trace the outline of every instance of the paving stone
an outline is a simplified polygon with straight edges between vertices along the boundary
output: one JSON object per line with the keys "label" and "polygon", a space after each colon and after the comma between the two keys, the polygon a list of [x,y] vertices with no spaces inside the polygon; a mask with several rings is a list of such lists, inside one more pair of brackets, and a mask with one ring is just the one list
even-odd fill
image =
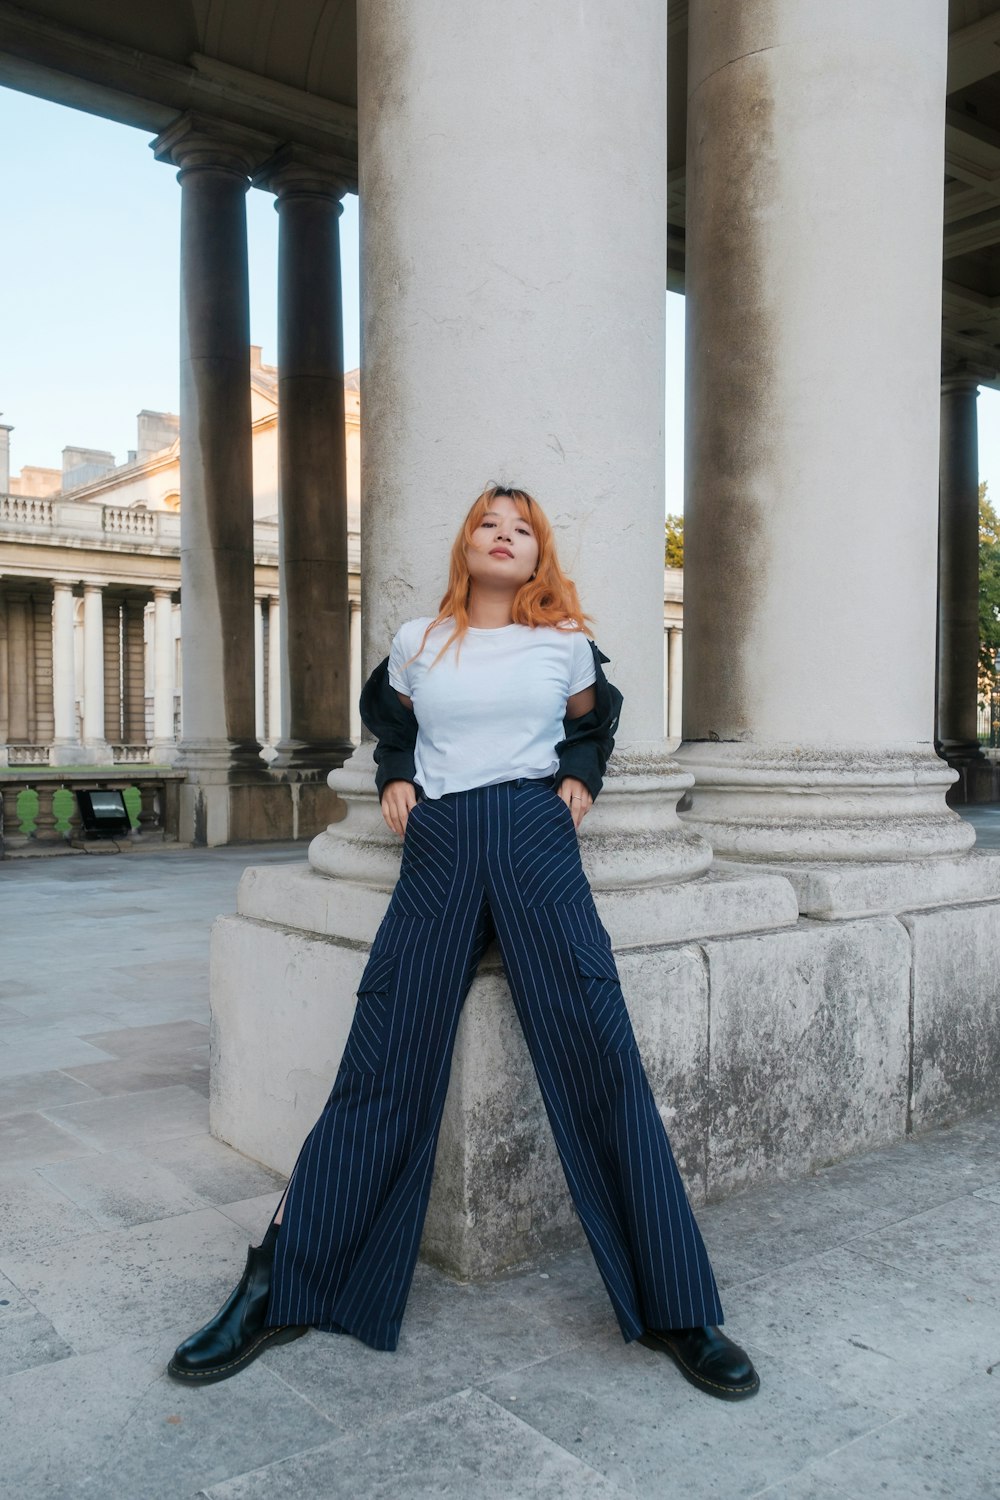
{"label": "paving stone", "polygon": [[206,1203],[167,1169],[135,1150],[127,1148],[91,1156],[74,1162],[39,1169],[40,1174],[89,1215],[93,1227],[108,1228],[145,1223],[205,1207]]}
{"label": "paving stone", "polygon": [[984,1303],[970,1303],[965,1295],[872,1261],[847,1249],[830,1251],[742,1287],[728,1311],[752,1344],[795,1365],[806,1376],[820,1370],[829,1389],[896,1415],[913,1409],[918,1398],[947,1392],[1000,1359],[1000,1311]]}
{"label": "paving stone", "polygon": [[1000,1203],[1000,1184],[977,1190],[973,1196],[995,1203]]}
{"label": "paving stone", "polygon": [[836,1488],[805,1473],[756,1492],[761,1500],[869,1500],[868,1494],[857,1494],[840,1487]]}
{"label": "paving stone", "polygon": [[880,1500],[933,1500],[996,1500],[1000,1495],[1000,1468],[997,1461],[997,1436],[1000,1428],[1000,1371],[991,1376],[981,1374],[952,1392],[947,1399],[921,1404],[912,1415],[901,1417],[834,1454],[815,1460],[810,1473],[864,1497],[878,1496]]}
{"label": "paving stone", "polygon": [[61,1244],[79,1235],[91,1234],[99,1227],[97,1221],[42,1175],[44,1170],[23,1168],[0,1172],[0,1256],[25,1256],[36,1250]]}
{"label": "paving stone", "polygon": [[[691,1387],[668,1358],[637,1343],[627,1345],[620,1338],[598,1341],[494,1379],[483,1387],[487,1393],[556,1443],[574,1453],[640,1500],[663,1500],[665,1474],[669,1474],[669,1494],[740,1499],[799,1471],[808,1460],[885,1422],[884,1413],[831,1390],[815,1373],[806,1375],[783,1360],[751,1350],[762,1380],[761,1394],[744,1403],[722,1403]],[[731,1328],[732,1336],[742,1342],[742,1329]]]}
{"label": "paving stone", "polygon": [[31,1112],[0,1118],[0,1161],[19,1164],[26,1167],[61,1161],[74,1157],[89,1154],[89,1148],[82,1140],[64,1130],[40,1113]]}
{"label": "paving stone", "polygon": [[205,1024],[182,1020],[159,1025],[121,1028],[87,1036],[91,1044],[118,1058],[143,1057],[154,1056],[160,1060],[183,1056],[193,1048],[208,1045],[210,1028]]}
{"label": "paving stone", "polygon": [[53,1070],[19,1075],[11,1078],[0,1079],[0,1117],[44,1108],[50,1105],[59,1105],[76,1102],[95,1097],[95,1091],[63,1071]]}
{"label": "paving stone", "polygon": [[[166,1377],[159,1342],[147,1338],[119,1343],[101,1352],[68,1358],[0,1380],[0,1426],[4,1432],[3,1481],[16,1500],[68,1500],[91,1495],[104,1500],[182,1500],[223,1477],[265,1464],[280,1454],[323,1443],[339,1430],[269,1375],[265,1356],[233,1381],[200,1390],[189,1390]],[[39,1444],[39,1413],[59,1413],[58,1422],[45,1422],[45,1443]]]}
{"label": "paving stone", "polygon": [[407,1305],[398,1349],[392,1353],[372,1350],[354,1338],[317,1331],[279,1351],[282,1359],[274,1365],[279,1376],[323,1411],[352,1428],[387,1418],[502,1373],[544,1359],[554,1351],[574,1349],[580,1340],[579,1330],[554,1325],[539,1311],[533,1319],[513,1315],[509,1301],[496,1296],[490,1286],[460,1284],[426,1266],[418,1265]]}
{"label": "paving stone", "polygon": [[[81,1353],[99,1349],[114,1341],[147,1335],[151,1328],[168,1328],[181,1321],[191,1333],[213,1315],[241,1276],[246,1260],[246,1239],[236,1225],[212,1208],[129,1228],[94,1233],[50,1249],[42,1249],[26,1256],[0,1256],[0,1271],[48,1318],[59,1333]],[[162,1352],[165,1360],[175,1347],[165,1339]]]}
{"label": "paving stone", "polygon": [[191,1049],[188,1059],[168,1057],[159,1062],[138,1057],[118,1058],[106,1063],[87,1064],[65,1070],[76,1080],[84,1084],[95,1094],[107,1096],[168,1088],[180,1085],[190,1088],[204,1097],[209,1098],[209,1058],[207,1046]]}
{"label": "paving stone", "polygon": [[99,1148],[112,1148],[124,1140],[131,1142],[195,1134],[207,1129],[208,1107],[206,1099],[187,1086],[177,1085],[100,1099],[80,1104],[47,1109],[44,1116],[92,1146]]}
{"label": "paving stone", "polygon": [[220,1211],[243,1229],[253,1242],[257,1243],[266,1231],[277,1206],[280,1195],[272,1190],[262,1194],[235,1202],[216,1205]]}
{"label": "paving stone", "polygon": [[473,1497],[477,1500],[604,1500],[622,1500],[623,1492],[575,1457],[543,1438],[477,1391],[466,1391],[365,1433],[361,1433],[211,1487],[203,1493],[212,1500],[297,1500],[305,1494],[348,1500],[437,1500],[443,1496]]}
{"label": "paving stone", "polygon": [[140,1149],[144,1155],[168,1168],[178,1179],[209,1204],[221,1205],[268,1193],[274,1193],[274,1206],[288,1179],[206,1134],[143,1142]]}
{"label": "paving stone", "polygon": [[850,1248],[855,1253],[898,1268],[913,1277],[927,1278],[939,1285],[964,1294],[970,1302],[988,1301],[1000,1309],[1000,1192],[996,1203],[975,1195],[963,1197],[911,1217],[891,1228],[853,1241]]}
{"label": "paving stone", "polygon": [[51,1323],[38,1312],[33,1311],[16,1316],[0,1318],[0,1378],[16,1372],[63,1359],[73,1355],[75,1351],[57,1334]]}
{"label": "paving stone", "polygon": [[66,1069],[76,1064],[106,1061],[108,1055],[69,1032],[55,1031],[30,1039],[4,1038],[4,1045],[0,1052],[0,1079],[28,1073]]}

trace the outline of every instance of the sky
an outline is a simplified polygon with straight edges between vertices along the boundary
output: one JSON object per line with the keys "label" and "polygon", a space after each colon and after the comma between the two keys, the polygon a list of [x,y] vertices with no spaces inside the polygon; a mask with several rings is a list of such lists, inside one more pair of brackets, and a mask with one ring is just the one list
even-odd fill
{"label": "sky", "polygon": [[[174,170],[154,160],[148,133],[0,87],[0,140],[3,144],[3,230],[0,247],[0,421],[11,425],[11,473],[26,465],[61,468],[64,445],[109,450],[120,463],[136,445],[136,414],[140,409],[178,411],[179,190]],[[262,346],[265,363],[276,363],[277,216],[273,196],[253,189],[247,195],[251,341]],[[683,511],[683,416],[684,308],[683,297],[666,293],[665,510],[674,515]],[[359,365],[358,203],[349,195],[340,221],[344,304],[345,369]],[[979,400],[980,474],[1000,498],[1000,392],[982,389]]]}

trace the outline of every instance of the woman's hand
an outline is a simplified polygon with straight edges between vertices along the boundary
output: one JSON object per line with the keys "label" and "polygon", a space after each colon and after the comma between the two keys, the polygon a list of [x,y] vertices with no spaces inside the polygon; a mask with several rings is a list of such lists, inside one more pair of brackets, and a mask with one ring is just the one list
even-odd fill
{"label": "woman's hand", "polygon": [[583,782],[576,778],[567,776],[561,781],[556,789],[557,794],[568,804],[573,817],[575,826],[578,830],[583,818],[593,803],[593,799],[589,790]]}
{"label": "woman's hand", "polygon": [[418,801],[415,784],[405,779],[397,779],[388,782],[383,791],[381,802],[381,810],[385,821],[389,828],[400,837],[404,836],[409,813]]}

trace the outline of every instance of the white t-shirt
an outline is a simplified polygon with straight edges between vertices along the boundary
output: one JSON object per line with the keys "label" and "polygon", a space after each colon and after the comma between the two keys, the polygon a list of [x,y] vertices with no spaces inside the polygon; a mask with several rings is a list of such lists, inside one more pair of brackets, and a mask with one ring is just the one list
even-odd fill
{"label": "white t-shirt", "polygon": [[433,629],[419,657],[410,662],[432,617],[423,617],[403,623],[392,641],[388,671],[390,685],[410,697],[419,724],[415,750],[416,779],[428,798],[523,777],[542,778],[559,769],[554,747],[565,736],[563,721],[568,697],[595,683],[596,671],[589,640],[583,632],[563,627],[511,625],[494,629],[468,628],[456,662],[456,641],[430,671],[432,662],[453,628],[450,619]]}

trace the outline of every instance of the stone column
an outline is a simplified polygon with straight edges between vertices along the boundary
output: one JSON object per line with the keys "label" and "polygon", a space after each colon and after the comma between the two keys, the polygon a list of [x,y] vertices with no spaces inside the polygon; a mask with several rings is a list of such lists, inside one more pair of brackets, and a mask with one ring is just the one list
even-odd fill
{"label": "stone column", "polygon": [[279,218],[279,565],[287,707],[275,767],[310,769],[338,767],[351,752],[347,509],[340,256],[338,220],[347,183],[327,158],[298,147],[285,147],[255,175],[254,184],[276,193]]}
{"label": "stone column", "polygon": [[[758,860],[891,861],[956,854],[971,844],[974,832],[944,805],[954,775],[933,753],[933,730],[943,157],[947,48],[947,0],[885,0],[879,5],[788,0],[750,7],[738,0],[691,0],[686,238],[688,358],[685,531],[685,744],[678,756],[697,778],[684,819],[725,856]],[[884,170],[886,120],[905,147]]]}
{"label": "stone column", "polygon": [[273,143],[253,132],[185,114],[152,144],[158,159],[178,166],[181,189],[181,547],[184,731],[176,763],[189,774],[182,796],[182,838],[215,845],[234,837],[232,792],[236,785],[265,777],[254,729],[253,655],[247,648],[253,632],[253,509],[249,356],[249,311],[245,196],[253,168],[273,150]]}
{"label": "stone column", "polygon": [[351,736],[356,745],[360,743],[362,728],[360,717],[359,703],[362,686],[361,661],[361,616],[360,601],[352,600],[350,614],[351,708]]}
{"label": "stone column", "polygon": [[675,625],[670,628],[668,646],[668,736],[673,737],[680,737],[682,733],[683,640],[683,632],[681,627]]}
{"label": "stone column", "polygon": [[172,590],[158,587],[154,592],[154,741],[151,758],[158,764],[172,764],[176,756],[176,744],[174,734],[174,647]]}
{"label": "stone column", "polygon": [[277,745],[282,733],[282,689],[283,669],[281,643],[281,615],[279,598],[272,595],[268,602],[268,693],[267,716],[267,739],[273,745]]}
{"label": "stone column", "polygon": [[28,644],[30,623],[30,596],[25,592],[12,590],[7,592],[7,637],[9,702],[7,740],[13,744],[29,742]]}
{"label": "stone column", "polygon": [[74,653],[74,602],[71,584],[53,579],[52,636],[53,668],[53,713],[54,719],[53,764],[62,765],[80,763],[82,749],[76,736],[76,683]]}
{"label": "stone column", "polygon": [[88,759],[98,764],[111,764],[112,754],[105,737],[104,629],[103,591],[99,584],[84,582],[84,666],[83,733]]}
{"label": "stone column", "polygon": [[123,710],[124,741],[131,745],[146,745],[145,701],[144,600],[137,595],[131,594],[124,597],[122,614]]}
{"label": "stone column", "polygon": [[265,696],[263,602],[263,598],[256,598],[254,610],[254,667],[255,689],[255,731],[258,741],[263,744],[265,737]]}
{"label": "stone column", "polygon": [[979,634],[979,477],[977,412],[978,380],[973,374],[957,373],[944,377],[941,384],[940,483],[938,549],[937,721],[936,741],[939,752],[962,773],[974,760],[982,760],[977,733]]}
{"label": "stone column", "polygon": [[[402,619],[435,611],[447,578],[448,549],[468,505],[490,479],[506,479],[533,492],[554,522],[563,565],[573,577],[625,703],[611,776],[580,833],[584,860],[593,883],[622,914],[615,940],[642,942],[661,932],[669,883],[704,872],[712,856],[707,842],[679,824],[675,805],[692,780],[668,757],[663,729],[663,268],[665,260],[665,138],[649,121],[662,121],[665,105],[666,12],[659,0],[636,0],[626,27],[609,11],[567,21],[564,12],[519,1],[466,28],[459,0],[407,13],[406,46],[398,46],[373,0],[359,4],[360,191],[363,208],[364,490],[361,517],[364,672],[376,665]],[[349,802],[348,816],[311,844],[310,860],[323,873],[360,875],[362,847],[371,880],[384,881],[398,866],[398,847],[384,826],[373,791],[371,744],[367,740],[330,784]],[[551,60],[556,54],[573,90],[552,89]],[[505,78],[505,108],[487,102],[497,76]],[[439,407],[446,392],[448,439],[442,444]]]}

